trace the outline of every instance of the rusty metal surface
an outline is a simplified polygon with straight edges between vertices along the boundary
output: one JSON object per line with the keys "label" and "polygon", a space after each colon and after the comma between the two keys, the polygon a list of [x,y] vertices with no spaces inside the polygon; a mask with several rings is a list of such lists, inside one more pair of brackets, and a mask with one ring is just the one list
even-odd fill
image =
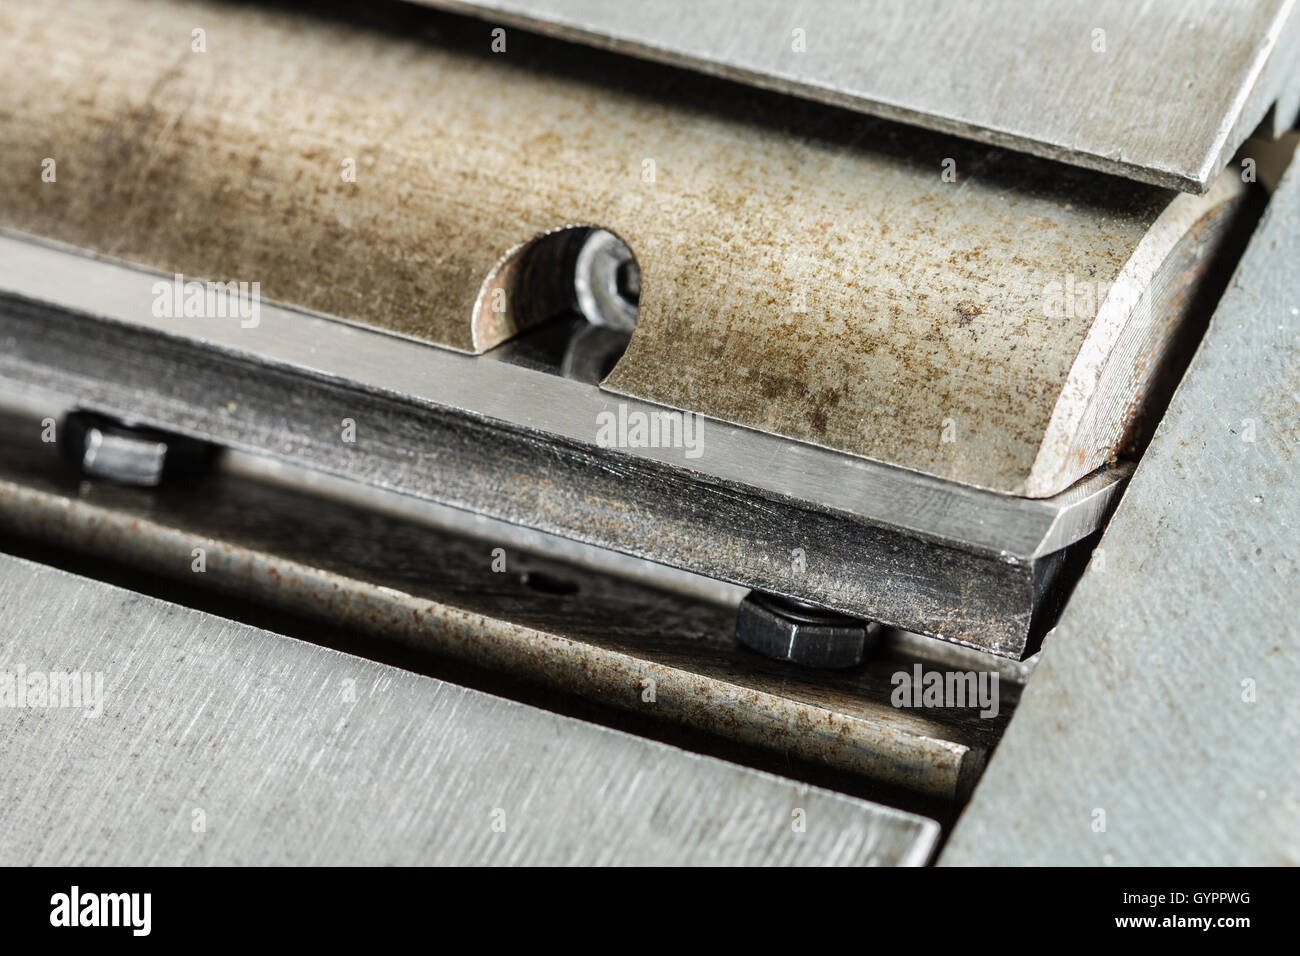
{"label": "rusty metal surface", "polygon": [[[1176,277],[1195,285],[1225,231],[1241,182],[1225,177],[1204,200],[1180,195],[1157,217],[1122,239],[1112,230],[1127,214],[1085,207],[1087,201],[1066,191],[1036,203],[1032,185],[1018,179],[1014,196],[989,183],[970,182],[959,192],[919,176],[899,193],[873,188],[858,206],[869,207],[881,240],[862,263],[841,266],[866,273],[857,304],[826,301],[835,285],[817,287],[818,306],[802,317],[773,310],[653,316],[640,324],[622,361],[604,384],[610,389],[882,460],[951,480],[1033,498],[1055,494],[1114,456],[1140,407],[1139,396],[1180,329],[1182,311],[1143,307],[1149,301],[1169,301],[1164,283]],[[1047,314],[1053,286],[1105,289],[1086,316]]]}
{"label": "rusty metal surface", "polygon": [[5,754],[0,790],[0,863],[7,866],[200,865],[925,865],[937,841],[940,826],[931,820],[335,651],[0,554],[0,673],[54,678],[72,671],[101,692],[89,705],[0,707],[0,748]]}
{"label": "rusty metal surface", "polygon": [[[572,224],[602,225],[631,245],[641,271],[640,319],[630,348],[607,382],[608,389],[978,487],[1034,497],[1057,493],[1112,458],[1132,403],[1131,382],[1113,379],[1114,394],[1098,392],[1107,363],[1127,336],[1134,304],[1187,231],[1232,199],[1230,183],[1202,200],[853,115],[726,83],[512,32],[502,53],[479,22],[399,5],[369,4],[364,11],[262,9],[213,3],[63,0],[39,7],[9,4],[0,13],[0,145],[6,157],[0,224],[189,276],[260,283],[264,297],[471,352],[491,347],[531,318],[515,294],[516,253],[535,238]],[[1047,288],[1077,282],[1104,290],[1100,307],[1045,318]],[[194,52],[191,30],[206,23],[204,52]],[[57,180],[43,183],[44,159],[56,161]],[[1171,319],[1136,310],[1139,322]]]}
{"label": "rusty metal surface", "polygon": [[1160,0],[1138,4],[1125,0],[999,0],[957,3],[940,0],[820,0],[816,3],[764,0],[728,4],[675,0],[610,3],[603,0],[419,0],[433,6],[468,12],[494,24],[513,25],[693,69],[1164,186],[1202,193],[1279,98],[1277,118],[1288,123],[1296,118],[1300,34],[1292,0]]}
{"label": "rusty metal surface", "polygon": [[1300,166],[1293,160],[1200,346],[1055,633],[1047,639],[1016,716],[939,862],[952,865],[1293,866],[1300,864],[1300,622],[1300,418]]}
{"label": "rusty metal surface", "polygon": [[[195,484],[144,490],[85,480],[62,464],[53,444],[40,443],[40,421],[0,415],[0,438],[7,452],[0,466],[0,537],[20,535],[398,642],[421,653],[446,656],[658,719],[674,722],[855,774],[926,797],[952,801],[965,796],[1011,716],[1022,676],[1003,662],[914,637],[896,636],[867,665],[844,673],[818,675],[767,660],[735,645],[735,606],[687,597],[524,551],[508,540],[466,537],[386,511],[306,492],[291,475],[254,474],[248,463]],[[1003,674],[998,714],[981,718],[978,708],[898,709],[891,704],[892,676],[919,663],[929,670],[981,670]],[[203,548],[205,571],[194,573],[194,548]]]}

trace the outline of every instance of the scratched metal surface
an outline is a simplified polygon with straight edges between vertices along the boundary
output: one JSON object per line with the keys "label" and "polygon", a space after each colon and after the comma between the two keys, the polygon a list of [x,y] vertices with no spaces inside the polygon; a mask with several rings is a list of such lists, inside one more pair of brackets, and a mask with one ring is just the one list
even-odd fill
{"label": "scratched metal surface", "polygon": [[[294,640],[0,554],[0,672],[100,672],[104,707],[96,718],[85,707],[0,707],[0,741],[6,768],[0,783],[0,862],[5,865],[674,864],[924,864],[934,846],[939,826],[932,821]],[[792,827],[798,809],[804,810],[805,831]]]}
{"label": "scratched metal surface", "polygon": [[1202,193],[1281,95],[1295,119],[1299,35],[1292,0],[1052,0],[985,0],[958,4],[941,0],[816,0],[751,0],[731,5],[680,0],[610,3],[603,0],[420,0],[430,5],[473,13],[492,23],[512,24],[837,105],[1164,186]]}
{"label": "scratched metal surface", "polygon": [[[310,493],[294,470],[280,474],[249,458],[200,482],[156,491],[85,481],[62,464],[55,445],[39,442],[40,420],[0,416],[0,536],[16,535],[288,612],[409,647],[419,660],[449,658],[661,721],[676,723],[872,780],[896,789],[947,802],[964,800],[1010,718],[1024,678],[1007,662],[914,637],[890,638],[868,665],[846,672],[812,672],[767,660],[738,647],[734,638],[735,606],[666,592],[528,551],[501,537],[468,537],[389,513],[381,495],[357,505],[323,489]],[[891,704],[892,676],[919,663],[926,670],[1001,671],[998,713],[980,717],[978,708],[898,709]],[[529,575],[562,585],[557,593],[528,586]],[[192,572],[193,548],[205,549],[205,572]],[[496,548],[503,548],[504,570],[494,569]]]}
{"label": "scratched metal surface", "polygon": [[[1231,200],[1231,188],[1202,200],[688,73],[513,31],[499,54],[484,23],[404,4],[270,9],[205,2],[61,0],[45,5],[8,4],[0,12],[0,148],[0,224],[162,269],[221,280],[259,281],[264,297],[468,351],[489,349],[526,321],[518,292],[496,313],[487,294],[514,252],[536,237],[576,222],[604,226],[630,243],[642,270],[640,320],[631,347],[607,382],[608,389],[978,487],[1031,496],[1053,495],[1111,459],[1123,436],[1131,394],[1097,394],[1106,362],[1124,339],[1131,307],[1188,230]],[[1046,287],[1074,280],[1102,289],[1105,302],[1045,321]],[[1095,431],[1080,430],[1092,406],[1111,416]],[[192,51],[191,30],[205,23],[206,51]],[[56,182],[39,178],[45,158],[56,160]],[[940,178],[947,158],[955,161],[956,182]],[[1206,241],[1193,246],[1201,260],[1214,250]],[[355,160],[356,182],[342,175]]]}
{"label": "scratched metal surface", "polygon": [[1296,619],[1300,584],[1300,296],[1300,167],[1293,161],[1149,449],[1140,464],[1094,558],[1054,635],[1048,638],[1019,710],[941,858],[943,864],[1300,865],[1300,696],[1300,626]]}

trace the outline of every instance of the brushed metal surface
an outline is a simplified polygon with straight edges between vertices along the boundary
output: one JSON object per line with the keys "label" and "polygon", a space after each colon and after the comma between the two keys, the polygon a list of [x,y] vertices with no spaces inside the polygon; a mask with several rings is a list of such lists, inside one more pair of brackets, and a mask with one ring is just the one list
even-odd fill
{"label": "brushed metal surface", "polygon": [[932,821],[283,637],[0,554],[0,672],[42,674],[74,671],[102,675],[102,714],[80,707],[0,706],[0,744],[6,760],[0,783],[0,863],[5,865],[386,864],[924,864],[935,845],[939,826]]}
{"label": "brushed metal surface", "polygon": [[[0,8],[0,153],[0,224],[198,280],[258,282],[263,297],[462,350],[482,353],[540,317],[555,270],[524,265],[568,226],[600,225],[629,244],[641,270],[638,322],[630,347],[606,381],[607,390],[982,488],[1039,498],[1057,494],[1120,454],[1143,382],[1160,368],[1162,331],[1182,314],[1136,307],[1159,280],[1194,281],[1215,249],[1218,223],[1241,193],[1236,177],[1221,178],[1209,197],[1191,197],[515,31],[500,53],[483,23],[407,4],[259,6],[126,0],[60,0]],[[201,18],[210,43],[196,53],[190,33]],[[1091,290],[1067,309],[1057,288]],[[1070,100],[1075,115],[1107,115]],[[1118,361],[1130,374],[1108,378],[1105,370]]]}
{"label": "brushed metal surface", "polygon": [[1300,36],[1292,0],[1052,0],[980,0],[973,2],[870,0],[750,0],[735,4],[666,0],[614,3],[598,0],[419,0],[429,5],[472,13],[494,23],[519,26],[970,138],[1155,184],[1202,193],[1280,96],[1294,121]]}
{"label": "brushed metal surface", "polygon": [[1300,166],[1293,160],[1206,335],[1056,631],[1047,640],[1017,714],[942,856],[943,864],[1300,865],[1300,649],[1300,430]]}

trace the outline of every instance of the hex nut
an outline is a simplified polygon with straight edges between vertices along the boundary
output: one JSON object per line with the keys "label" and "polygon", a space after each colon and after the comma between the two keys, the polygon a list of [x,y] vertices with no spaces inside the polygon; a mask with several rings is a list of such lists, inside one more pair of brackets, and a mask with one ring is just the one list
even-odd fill
{"label": "hex nut", "polygon": [[874,646],[880,625],[765,593],[753,591],[739,605],[736,628],[737,639],[743,645],[770,658],[816,668],[844,668],[862,663],[869,646]]}
{"label": "hex nut", "polygon": [[85,411],[74,411],[66,415],[60,432],[60,444],[70,462],[84,475],[135,487],[157,487],[163,480],[203,470],[212,459],[214,449],[204,442],[147,428],[124,424],[107,416]]}

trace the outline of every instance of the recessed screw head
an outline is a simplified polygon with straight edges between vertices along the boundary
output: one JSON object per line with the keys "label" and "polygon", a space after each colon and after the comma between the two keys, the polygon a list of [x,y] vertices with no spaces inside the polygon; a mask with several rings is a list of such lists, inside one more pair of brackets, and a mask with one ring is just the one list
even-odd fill
{"label": "recessed screw head", "polygon": [[640,275],[634,256],[626,244],[614,234],[602,229],[594,229],[589,233],[577,255],[574,271],[574,285],[578,309],[592,324],[609,328],[628,335],[635,329],[640,291]]}

